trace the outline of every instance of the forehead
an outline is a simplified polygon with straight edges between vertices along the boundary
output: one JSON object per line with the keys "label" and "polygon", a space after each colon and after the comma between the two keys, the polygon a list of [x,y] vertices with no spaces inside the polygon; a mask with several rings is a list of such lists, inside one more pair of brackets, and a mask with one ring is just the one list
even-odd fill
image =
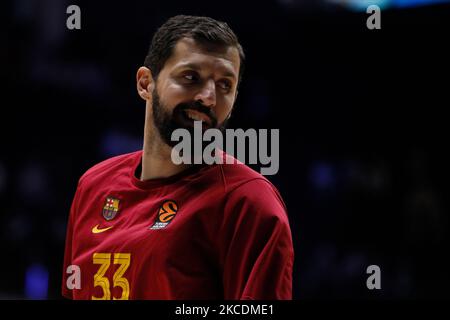
{"label": "forehead", "polygon": [[168,68],[169,72],[174,69],[186,67],[211,68],[221,72],[227,73],[230,76],[234,76],[237,80],[239,72],[240,62],[239,52],[237,48],[233,46],[206,46],[197,42],[191,38],[182,38],[177,43],[170,57],[166,62],[164,68]]}

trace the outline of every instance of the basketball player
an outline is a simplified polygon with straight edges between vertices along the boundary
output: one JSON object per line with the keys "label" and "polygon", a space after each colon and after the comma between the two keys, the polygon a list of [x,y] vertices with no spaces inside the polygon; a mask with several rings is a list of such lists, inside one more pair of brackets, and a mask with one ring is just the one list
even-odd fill
{"label": "basketball player", "polygon": [[202,121],[203,128],[223,128],[232,111],[243,69],[244,54],[236,36],[227,24],[207,17],[175,16],[162,25],[154,36],[143,67],[138,68],[136,80],[138,94],[145,101],[146,109],[143,150],[111,158],[91,168],[80,178],[71,208],[67,231],[62,288],[63,296],[73,299],[292,299],[292,273],[294,256],[291,232],[284,203],[276,188],[264,177],[243,164],[223,164],[203,165],[175,164],[171,159],[172,142],[171,133],[178,128],[193,128],[193,121]]}

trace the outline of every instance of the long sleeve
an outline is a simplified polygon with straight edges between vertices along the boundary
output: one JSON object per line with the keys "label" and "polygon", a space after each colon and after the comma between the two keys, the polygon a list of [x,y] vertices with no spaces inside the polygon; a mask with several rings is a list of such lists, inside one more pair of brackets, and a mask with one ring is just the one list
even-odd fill
{"label": "long sleeve", "polygon": [[73,299],[73,290],[70,290],[67,286],[67,277],[71,275],[67,273],[67,269],[72,263],[72,248],[73,230],[73,226],[76,213],[78,205],[80,190],[80,184],[79,182],[70,210],[69,217],[67,226],[66,237],[64,258],[63,269],[62,284],[61,282],[62,288],[62,295],[67,298]]}
{"label": "long sleeve", "polygon": [[275,188],[269,183],[262,179],[255,179],[238,187],[229,194],[224,210],[224,215],[220,230],[219,239],[220,256],[223,275],[224,299],[292,299],[292,276],[294,257],[292,238],[285,206]]}

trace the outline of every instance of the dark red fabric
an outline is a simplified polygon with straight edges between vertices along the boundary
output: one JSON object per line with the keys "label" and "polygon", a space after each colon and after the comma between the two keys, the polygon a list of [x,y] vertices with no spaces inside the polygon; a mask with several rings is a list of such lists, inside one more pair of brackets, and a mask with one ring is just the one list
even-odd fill
{"label": "dark red fabric", "polygon": [[[123,287],[114,281],[122,264],[113,262],[116,254],[129,254],[129,264],[122,276],[129,284],[129,299],[292,299],[292,272],[294,257],[291,233],[285,206],[276,188],[260,174],[241,164],[219,164],[191,168],[169,178],[141,181],[136,178],[135,173],[141,162],[142,151],[109,159],[93,167],[81,177],[72,205],[68,224],[62,286],[63,296],[73,299],[87,299],[104,296],[104,288],[94,285],[94,278],[101,265],[93,263],[94,252],[111,254],[110,264],[104,275],[109,286],[110,299],[123,297]],[[160,229],[151,229],[159,215],[161,208],[168,201],[175,203],[177,210],[169,224]],[[69,265],[78,265],[81,271],[81,289],[69,289],[66,284],[69,274],[65,272]],[[103,217],[103,209],[107,198],[119,199],[119,209],[114,218],[108,221]],[[98,225],[99,229],[113,227],[101,233],[93,233],[92,229]]]}

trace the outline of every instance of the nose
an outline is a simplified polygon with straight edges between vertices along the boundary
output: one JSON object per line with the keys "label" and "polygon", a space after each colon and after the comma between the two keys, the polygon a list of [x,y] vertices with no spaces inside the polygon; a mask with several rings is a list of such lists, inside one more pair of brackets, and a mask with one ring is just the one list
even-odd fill
{"label": "nose", "polygon": [[201,87],[200,91],[196,94],[195,99],[197,101],[201,102],[204,106],[211,107],[215,106],[216,102],[216,93],[215,82],[211,79],[207,81],[206,81],[204,85]]}

